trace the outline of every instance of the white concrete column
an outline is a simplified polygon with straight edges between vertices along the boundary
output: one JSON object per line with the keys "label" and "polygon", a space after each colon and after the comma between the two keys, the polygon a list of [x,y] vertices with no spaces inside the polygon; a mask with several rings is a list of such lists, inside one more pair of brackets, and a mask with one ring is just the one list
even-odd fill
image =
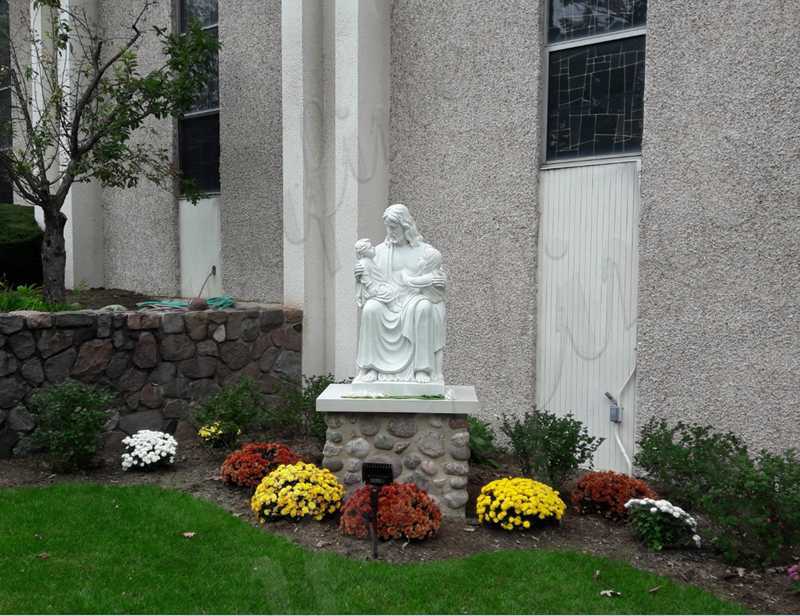
{"label": "white concrete column", "polygon": [[283,199],[283,214],[284,304],[302,308],[304,313],[302,373],[309,375],[322,374],[329,370],[326,359],[325,266],[325,180],[330,161],[324,155],[323,50],[324,9],[322,0],[283,0],[281,37],[282,53],[283,170],[284,176]]}
{"label": "white concrete column", "polygon": [[357,311],[354,303],[353,244],[362,236],[381,242],[384,233],[380,215],[387,204],[388,190],[389,53],[390,0],[284,0],[282,17],[284,145],[284,293],[286,303],[300,305],[304,311],[303,370],[305,374],[334,373],[338,379],[353,376],[357,339]]}
{"label": "white concrete column", "polygon": [[336,315],[336,326],[332,334],[334,349],[333,371],[338,378],[354,375],[358,322],[354,303],[355,285],[352,269],[354,260],[353,245],[359,237],[370,237],[376,244],[384,234],[380,214],[387,205],[388,191],[388,158],[385,146],[388,140],[390,65],[390,15],[391,3],[384,0],[336,0],[335,21],[335,167],[334,174],[336,243],[335,248],[335,295],[333,299]]}
{"label": "white concrete column", "polygon": [[[61,211],[68,217],[65,229],[66,263],[65,282],[66,288],[74,288],[79,285],[95,287],[104,285],[103,223],[102,192],[97,182],[73,183]],[[33,66],[38,72],[37,56],[42,53],[52,53],[50,30],[50,9],[41,6],[36,9],[31,1],[30,12],[34,36],[50,49],[31,50]],[[64,76],[64,86],[67,92],[77,76],[72,70],[80,64],[81,45],[72,45],[59,57],[60,75]],[[84,15],[89,23],[97,24],[97,0],[63,0],[62,5],[65,9]],[[34,87],[34,112],[50,94],[43,90],[44,85],[37,83]],[[42,212],[36,208],[37,221],[43,224]]]}

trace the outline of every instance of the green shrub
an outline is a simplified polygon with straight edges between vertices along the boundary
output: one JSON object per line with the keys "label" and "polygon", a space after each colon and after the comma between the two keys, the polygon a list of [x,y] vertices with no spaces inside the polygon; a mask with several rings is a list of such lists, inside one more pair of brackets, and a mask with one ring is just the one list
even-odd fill
{"label": "green shrub", "polygon": [[716,433],[709,427],[678,422],[671,428],[665,420],[653,418],[642,427],[635,463],[646,471],[651,481],[659,491],[684,507],[697,508],[711,487],[721,485],[726,479],[730,465],[741,457],[747,455],[747,449],[741,439],[732,433]]}
{"label": "green shrub", "polygon": [[652,480],[660,489],[682,505],[692,507],[703,513],[709,524],[711,543],[729,563],[754,566],[780,561],[787,550],[800,544],[800,462],[794,449],[779,455],[763,451],[753,458],[742,440],[731,432],[715,432],[711,427],[678,423],[671,428],[664,420],[653,419],[644,426],[635,462],[646,470]]}
{"label": "green shrub", "polygon": [[323,413],[316,413],[316,398],[331,384],[336,383],[332,374],[311,376],[303,376],[303,383],[302,387],[286,383],[278,392],[279,402],[270,409],[267,414],[266,425],[267,429],[280,433],[292,433],[314,438],[321,444],[325,443],[326,426]]}
{"label": "green shrub", "polygon": [[509,439],[512,451],[524,473],[558,488],[580,467],[588,464],[587,468],[592,468],[593,455],[605,439],[590,436],[585,426],[571,415],[561,416],[535,408],[533,412],[526,412],[521,420],[518,416],[503,415],[501,430]]}
{"label": "green shrub", "polygon": [[214,426],[220,433],[217,440],[220,444],[230,447],[235,445],[240,434],[261,421],[265,412],[265,403],[264,398],[256,383],[252,379],[245,377],[237,383],[225,386],[198,407],[194,414],[195,420],[199,428]]}
{"label": "green shrub", "polygon": [[53,469],[59,471],[88,468],[97,452],[103,427],[108,417],[108,411],[114,396],[109,392],[87,385],[70,381],[35,392],[31,399],[30,410],[37,419],[37,428],[32,437],[36,444],[46,448]]}
{"label": "green shrub", "polygon": [[724,473],[717,475],[718,481],[709,486],[707,492],[701,499],[701,508],[711,524],[711,541],[727,562],[748,566],[757,566],[779,562],[794,548],[800,547],[800,462],[794,450],[789,450],[780,455],[763,451],[754,459],[743,453],[728,461]]}
{"label": "green shrub", "polygon": [[497,469],[499,465],[494,458],[501,450],[495,443],[495,434],[490,424],[470,415],[468,418],[469,426],[469,436],[470,458],[473,463],[490,466]]}
{"label": "green shrub", "polygon": [[0,313],[18,310],[29,310],[47,312],[69,311],[74,309],[74,306],[67,304],[50,304],[45,301],[41,289],[34,285],[21,285],[13,289],[0,282]]}
{"label": "green shrub", "polygon": [[6,279],[11,285],[38,283],[42,282],[41,246],[43,234],[35,219],[33,207],[9,204],[0,204],[0,278]]}

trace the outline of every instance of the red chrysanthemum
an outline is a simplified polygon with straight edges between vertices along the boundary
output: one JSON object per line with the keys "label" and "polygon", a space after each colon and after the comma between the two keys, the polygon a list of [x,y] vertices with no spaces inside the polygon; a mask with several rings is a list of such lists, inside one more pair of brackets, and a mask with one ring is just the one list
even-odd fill
{"label": "red chrysanthemum", "polygon": [[221,476],[225,482],[244,487],[255,488],[266,475],[283,464],[293,464],[301,460],[291,449],[282,444],[276,443],[263,443],[257,442],[247,444],[227,457],[221,468]]}
{"label": "red chrysanthemum", "polygon": [[[425,491],[410,483],[394,483],[382,487],[379,492],[378,505],[378,537],[384,540],[405,538],[420,540],[435,535],[441,525],[441,510]],[[353,493],[344,505],[340,520],[340,528],[343,534],[364,538],[369,535],[370,489],[367,485]]]}
{"label": "red chrysanthemum", "polygon": [[645,482],[623,474],[616,473],[612,471],[586,473],[578,482],[577,486],[571,495],[571,501],[576,510],[581,513],[598,513],[612,519],[624,519],[627,515],[627,510],[624,506],[627,500],[645,498],[658,499],[657,495]]}

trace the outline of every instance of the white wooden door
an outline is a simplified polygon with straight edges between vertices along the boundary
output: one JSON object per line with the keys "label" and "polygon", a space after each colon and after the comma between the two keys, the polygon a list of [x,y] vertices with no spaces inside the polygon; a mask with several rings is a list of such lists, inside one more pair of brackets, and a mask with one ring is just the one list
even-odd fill
{"label": "white wooden door", "polygon": [[562,168],[541,171],[540,208],[537,364],[536,389],[538,407],[561,414],[572,413],[587,426],[590,434],[606,438],[595,456],[595,468],[628,472],[628,464],[615,438],[616,427],[609,419],[609,402],[604,393],[609,392],[619,400],[624,409],[619,430],[621,441],[629,456],[633,456],[636,404],[636,385],[635,381],[638,267],[639,161]]}

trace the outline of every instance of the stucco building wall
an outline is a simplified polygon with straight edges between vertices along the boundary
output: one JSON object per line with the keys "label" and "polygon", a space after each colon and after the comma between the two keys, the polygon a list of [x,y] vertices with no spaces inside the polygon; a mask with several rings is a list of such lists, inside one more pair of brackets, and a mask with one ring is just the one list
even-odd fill
{"label": "stucco building wall", "polygon": [[647,63],[640,247],[641,253],[638,338],[639,426],[653,415],[702,423],[743,434],[753,446],[779,449],[800,444],[800,422],[798,418],[800,359],[800,167],[800,64],[800,11],[779,0],[750,3],[714,3],[686,0],[677,19],[674,4],[653,2],[648,7]]}
{"label": "stucco building wall", "polygon": [[[173,193],[162,189],[142,177],[136,188],[103,190],[104,222],[105,286],[147,293],[174,295],[180,290],[178,219],[178,205]],[[170,30],[173,21],[172,2],[161,0],[150,10],[139,50],[140,69],[142,73],[156,68],[164,62],[160,44],[152,29],[154,25]],[[142,0],[121,2],[98,2],[99,20],[107,35],[117,37],[130,37],[130,25],[141,9]],[[173,152],[175,123],[173,119],[151,120],[132,137],[134,143],[140,139]]]}
{"label": "stucco building wall", "polygon": [[446,383],[476,384],[485,415],[501,412],[519,413],[532,406],[535,368],[536,294],[537,180],[540,147],[541,3],[449,0],[445,1],[395,0],[392,11],[391,54],[390,201],[408,204],[426,238],[442,252],[449,277],[447,346],[445,360]]}
{"label": "stucco building wall", "polygon": [[281,77],[281,0],[239,0],[235,2],[219,2],[221,52],[220,50],[221,216],[222,276],[224,291],[238,298],[280,302],[283,298],[283,201]]}

